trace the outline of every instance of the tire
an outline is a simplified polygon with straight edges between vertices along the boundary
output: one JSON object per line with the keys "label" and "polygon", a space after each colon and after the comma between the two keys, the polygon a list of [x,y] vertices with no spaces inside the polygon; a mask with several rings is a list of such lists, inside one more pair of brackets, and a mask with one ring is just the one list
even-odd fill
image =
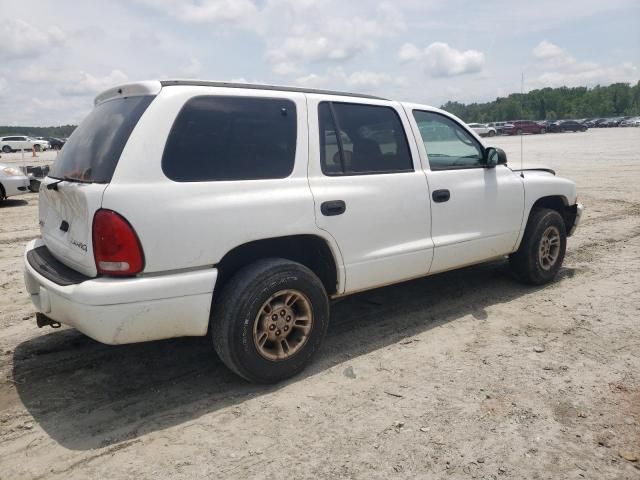
{"label": "tire", "polygon": [[2,184],[0,184],[0,202],[4,201],[6,198],[6,193]]}
{"label": "tire", "polygon": [[582,132],[586,132],[587,130],[587,128],[585,127],[583,127],[579,130]]}
{"label": "tire", "polygon": [[41,150],[41,146],[38,144],[34,145],[33,147],[35,151],[36,152],[40,152]]}
{"label": "tire", "polygon": [[543,128],[540,130],[540,134],[546,134],[546,132],[547,132],[545,128]]}
{"label": "tire", "polygon": [[[519,250],[509,256],[510,266],[517,279],[524,283],[535,285],[546,284],[554,279],[562,264],[566,250],[566,230],[563,218],[557,211],[545,208],[534,208],[530,215]],[[555,239],[555,251],[553,246],[547,247],[550,238]],[[550,256],[545,256],[542,252],[548,252]],[[553,257],[553,261],[549,261],[549,257]]]}
{"label": "tire", "polygon": [[496,134],[497,133],[491,130],[488,132],[488,136],[491,137],[495,136]]}
{"label": "tire", "polygon": [[516,135],[522,135],[523,131],[521,129],[517,129],[516,131]]}
{"label": "tire", "polygon": [[[325,336],[329,320],[329,306],[327,294],[322,283],[314,273],[302,264],[278,258],[260,260],[240,270],[230,279],[213,305],[210,323],[210,330],[214,347],[221,360],[232,371],[249,381],[257,383],[274,383],[293,376],[303,370],[319,347]],[[286,305],[290,294],[297,294],[297,300]],[[279,339],[285,337],[285,342],[272,340],[274,336]],[[303,317],[308,317],[311,321],[303,322]]]}
{"label": "tire", "polygon": [[11,147],[7,145],[6,145],[2,147],[2,151],[5,153],[11,153],[12,151]]}

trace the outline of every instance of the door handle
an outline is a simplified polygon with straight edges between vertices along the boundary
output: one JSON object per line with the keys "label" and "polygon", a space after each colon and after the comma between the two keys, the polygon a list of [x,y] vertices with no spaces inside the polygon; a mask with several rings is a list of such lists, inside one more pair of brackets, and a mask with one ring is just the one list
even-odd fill
{"label": "door handle", "polygon": [[442,190],[437,190],[433,191],[432,196],[433,201],[437,203],[447,202],[450,198],[450,191],[446,189],[440,189]]}
{"label": "door handle", "polygon": [[326,201],[321,204],[321,213],[326,216],[334,216],[343,214],[346,210],[346,205],[344,201],[340,200],[334,200],[332,201]]}

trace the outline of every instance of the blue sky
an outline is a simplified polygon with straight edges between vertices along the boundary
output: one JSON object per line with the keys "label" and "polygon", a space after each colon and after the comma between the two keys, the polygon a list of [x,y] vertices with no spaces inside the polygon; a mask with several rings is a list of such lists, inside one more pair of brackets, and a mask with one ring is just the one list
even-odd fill
{"label": "blue sky", "polygon": [[118,83],[155,78],[196,78],[294,85],[371,93],[397,99],[440,105],[447,100],[485,101],[520,90],[521,71],[525,76],[525,90],[547,86],[607,84],[620,81],[636,83],[640,78],[640,2],[636,0],[581,0],[492,1],[400,0],[391,1],[333,0],[193,0],[29,1],[0,0],[0,124],[53,125],[78,122],[87,114],[97,93]]}

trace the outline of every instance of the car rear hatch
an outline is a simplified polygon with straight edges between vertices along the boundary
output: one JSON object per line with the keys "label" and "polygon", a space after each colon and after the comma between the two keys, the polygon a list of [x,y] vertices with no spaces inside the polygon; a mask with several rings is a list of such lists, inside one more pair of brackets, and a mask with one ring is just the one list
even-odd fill
{"label": "car rear hatch", "polygon": [[49,252],[62,263],[86,276],[95,277],[97,273],[92,242],[92,226],[95,212],[101,208],[103,194],[110,182],[124,148],[136,124],[155,96],[148,91],[132,85],[110,90],[97,97],[96,106],[86,119],[77,127],[61,151],[40,189],[39,204],[39,220],[42,238]]}

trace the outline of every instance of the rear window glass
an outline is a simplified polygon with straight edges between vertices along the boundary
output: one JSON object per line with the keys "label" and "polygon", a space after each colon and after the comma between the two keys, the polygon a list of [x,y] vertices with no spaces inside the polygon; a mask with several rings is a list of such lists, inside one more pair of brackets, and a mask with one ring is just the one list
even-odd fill
{"label": "rear window glass", "polygon": [[295,158],[297,120],[295,104],[291,100],[271,98],[200,96],[189,99],[176,118],[165,147],[162,163],[163,171],[168,178],[178,182],[231,180],[271,179],[288,177],[292,172]]}
{"label": "rear window glass", "polygon": [[49,174],[50,177],[61,179],[63,178],[100,183],[106,183],[110,182],[118,162],[120,156],[131,133],[141,116],[155,96],[136,96],[111,100],[97,106],[74,131],[60,152]]}

